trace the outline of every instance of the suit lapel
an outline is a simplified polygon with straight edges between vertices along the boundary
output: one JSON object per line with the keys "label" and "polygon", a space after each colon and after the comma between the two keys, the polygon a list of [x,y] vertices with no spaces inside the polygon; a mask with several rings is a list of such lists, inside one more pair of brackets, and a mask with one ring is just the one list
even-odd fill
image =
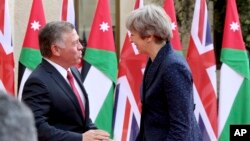
{"label": "suit lapel", "polygon": [[149,59],[147,64],[144,77],[144,81],[145,89],[148,89],[155,78],[156,73],[157,74],[159,67],[163,60],[164,54],[165,54],[164,51],[164,49],[167,47],[163,46],[165,47],[161,48],[156,57],[153,63],[150,59]]}
{"label": "suit lapel", "polygon": [[[43,60],[42,64],[50,75],[52,79],[54,79],[56,84],[63,90],[65,95],[69,98],[72,103],[76,108],[79,113],[81,113],[78,115],[82,115],[82,113],[80,107],[76,101],[77,101],[77,99],[73,91],[70,86],[59,72],[49,63],[45,60],[43,58]],[[82,117],[83,119],[83,116]]]}

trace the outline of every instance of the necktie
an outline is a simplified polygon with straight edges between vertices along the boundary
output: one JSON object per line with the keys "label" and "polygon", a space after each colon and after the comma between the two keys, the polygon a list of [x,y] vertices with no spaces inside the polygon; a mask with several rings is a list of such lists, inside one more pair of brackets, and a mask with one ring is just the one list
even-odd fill
{"label": "necktie", "polygon": [[83,116],[85,116],[85,109],[83,103],[83,101],[82,101],[79,93],[76,88],[74,83],[74,79],[72,73],[69,71],[67,71],[67,78],[74,93],[77,98],[79,104],[82,112]]}

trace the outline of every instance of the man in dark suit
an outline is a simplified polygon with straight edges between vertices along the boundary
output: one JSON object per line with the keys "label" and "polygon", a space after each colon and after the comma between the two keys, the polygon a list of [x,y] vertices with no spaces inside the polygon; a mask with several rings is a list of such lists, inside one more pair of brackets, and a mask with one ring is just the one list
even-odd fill
{"label": "man in dark suit", "polygon": [[139,53],[146,54],[149,58],[144,74],[141,96],[142,108],[140,130],[136,141],[201,141],[201,135],[194,113],[193,89],[192,76],[190,70],[184,58],[173,50],[170,44],[170,40],[172,36],[171,22],[169,18],[161,7],[153,5],[147,5],[142,8],[134,11],[129,15],[126,24],[127,29],[131,32],[130,40],[137,46]]}
{"label": "man in dark suit", "polygon": [[23,100],[32,110],[34,114],[39,141],[80,141],[103,140],[109,140],[109,134],[102,130],[98,130],[89,117],[89,103],[87,94],[82,84],[78,71],[73,67],[81,61],[83,48],[79,41],[79,37],[73,25],[67,22],[56,21],[46,24],[39,34],[39,44],[41,53],[43,57],[42,61],[32,73],[26,82],[23,91]]}

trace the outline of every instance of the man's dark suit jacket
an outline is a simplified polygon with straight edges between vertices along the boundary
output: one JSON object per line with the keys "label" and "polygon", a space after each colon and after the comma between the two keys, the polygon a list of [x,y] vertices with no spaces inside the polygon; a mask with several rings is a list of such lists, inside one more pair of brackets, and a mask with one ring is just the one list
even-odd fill
{"label": "man's dark suit jacket", "polygon": [[137,138],[137,141],[196,141],[201,140],[200,131],[194,115],[193,87],[192,78],[189,68],[184,58],[180,55],[174,52],[170,44],[166,44],[163,48],[161,48],[153,62],[149,58],[146,68],[143,80],[142,91],[141,95],[142,105],[142,114],[141,119],[140,132]]}
{"label": "man's dark suit jacket", "polygon": [[80,77],[76,69],[71,68],[74,77],[80,86],[83,93],[83,97],[85,98],[85,117],[83,117],[79,104],[77,103],[77,99],[70,86],[63,77],[50,63],[43,59],[41,64],[34,70],[26,82],[24,87],[22,99],[32,110],[34,114],[38,135],[39,141],[82,141],[82,133],[90,129],[96,129],[95,125],[94,125],[89,117],[89,103],[86,91],[85,90],[80,79]]}

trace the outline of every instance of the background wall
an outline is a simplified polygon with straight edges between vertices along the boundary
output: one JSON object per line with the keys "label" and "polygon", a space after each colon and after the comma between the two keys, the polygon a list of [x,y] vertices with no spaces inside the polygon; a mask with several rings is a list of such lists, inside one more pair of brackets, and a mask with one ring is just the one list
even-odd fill
{"label": "background wall", "polygon": [[134,9],[134,4],[136,0],[128,0],[130,1],[125,0],[121,0],[120,3],[120,52],[123,45],[127,31],[127,29],[125,27],[125,21],[128,14],[130,12]]}

